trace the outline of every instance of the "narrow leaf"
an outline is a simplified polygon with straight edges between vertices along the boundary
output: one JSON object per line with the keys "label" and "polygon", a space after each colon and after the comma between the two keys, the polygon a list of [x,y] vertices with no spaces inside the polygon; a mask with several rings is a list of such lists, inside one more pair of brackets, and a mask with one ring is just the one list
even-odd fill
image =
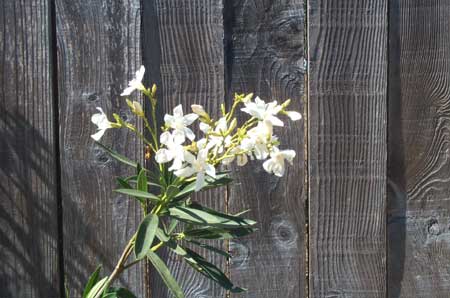
{"label": "narrow leaf", "polygon": [[187,254],[184,258],[188,264],[190,264],[192,267],[203,275],[209,278],[214,281],[220,285],[224,288],[234,293],[238,293],[246,291],[246,290],[242,288],[236,287],[234,285],[226,275],[218,268],[214,265],[206,261],[204,258],[193,251],[185,247]]}
{"label": "narrow leaf", "polygon": [[98,281],[99,279],[99,275],[102,267],[100,266],[98,266],[94,272],[93,272],[89,278],[82,295],[82,298],[86,298],[88,294],[92,288]]}
{"label": "narrow leaf", "polygon": [[96,144],[104,150],[112,157],[120,162],[121,162],[125,164],[136,168],[137,167],[137,163],[132,161],[123,155],[120,154],[109,148],[98,142],[95,142]]}
{"label": "narrow leaf", "polygon": [[206,249],[219,254],[227,258],[232,258],[232,256],[227,252],[220,249],[203,243],[193,240],[189,240],[187,241],[198,246]]}
{"label": "narrow leaf", "polygon": [[154,203],[158,203],[160,202],[160,198],[155,195],[150,193],[137,190],[133,189],[125,189],[121,188],[123,189],[118,189],[114,190],[115,192],[127,195],[134,197],[142,203],[145,203],[145,199],[148,199]]}
{"label": "narrow leaf", "polygon": [[204,208],[194,208],[188,207],[176,206],[168,209],[171,216],[181,221],[198,225],[209,225],[219,227],[229,228],[244,227],[248,227],[256,224],[255,221],[221,213]]}
{"label": "narrow leaf", "polygon": [[136,259],[141,259],[145,257],[147,253],[150,249],[157,231],[159,220],[158,216],[153,214],[148,214],[143,220],[140,225],[137,232],[135,244],[135,251]]}
{"label": "narrow leaf", "polygon": [[139,173],[137,178],[137,182],[136,189],[143,192],[148,192],[147,179],[146,173],[145,170],[141,169]]}
{"label": "narrow leaf", "polygon": [[94,298],[99,291],[101,291],[103,286],[104,286],[108,279],[108,277],[106,277],[96,283],[89,292],[89,293],[86,298]]}
{"label": "narrow leaf", "polygon": [[[205,180],[201,189],[204,190],[218,187],[223,186],[228,184],[233,180],[226,174],[218,174],[215,179],[208,177]],[[195,191],[196,181],[192,182],[187,185],[178,193],[174,197],[178,201],[186,197]]]}
{"label": "narrow leaf", "polygon": [[147,255],[148,258],[151,262],[160,275],[163,280],[172,293],[176,298],[184,298],[185,296],[182,289],[181,288],[171,274],[169,270],[165,264],[159,257],[158,255],[151,251],[149,251]]}
{"label": "narrow leaf", "polygon": [[247,227],[243,227],[227,229],[222,228],[210,227],[206,227],[204,228],[192,229],[184,231],[186,239],[198,238],[196,239],[210,239],[208,240],[216,239],[227,240],[246,236],[256,231],[256,228]]}

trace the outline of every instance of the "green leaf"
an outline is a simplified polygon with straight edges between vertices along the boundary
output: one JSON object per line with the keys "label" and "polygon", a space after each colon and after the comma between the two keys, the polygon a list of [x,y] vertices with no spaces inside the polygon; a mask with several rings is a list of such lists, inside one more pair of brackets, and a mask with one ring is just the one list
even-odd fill
{"label": "green leaf", "polygon": [[[139,176],[135,175],[134,176],[130,176],[122,180],[125,180],[126,182],[136,184],[137,182],[137,177]],[[150,182],[147,182],[147,185],[151,187],[155,187],[162,188],[162,186],[158,184]],[[148,175],[151,172],[147,172],[147,177]]]}
{"label": "green leaf", "polygon": [[246,291],[246,289],[235,287],[228,277],[218,268],[214,265],[206,261],[204,258],[193,251],[185,247],[187,254],[184,258],[186,262],[192,266],[192,267],[203,275],[209,278],[214,281],[220,285],[224,288],[231,291],[233,293],[238,293]]}
{"label": "green leaf", "polygon": [[[221,173],[223,174],[218,174],[215,179],[208,176],[205,180],[204,184],[203,182],[202,190],[205,190],[222,186],[229,184],[233,180],[225,173]],[[178,201],[186,197],[195,191],[196,180],[186,185],[178,194],[173,197]]]}
{"label": "green leaf", "polygon": [[180,191],[179,187],[178,187],[174,185],[170,185],[170,187],[169,185],[166,191],[166,194],[169,199],[175,197]]}
{"label": "green leaf", "polygon": [[94,298],[95,296],[102,288],[106,283],[108,281],[108,277],[106,277],[96,283],[89,292],[89,293],[86,298]]}
{"label": "green leaf", "polygon": [[181,288],[171,274],[169,270],[165,264],[159,257],[158,255],[151,251],[149,251],[147,255],[148,258],[151,262],[160,275],[163,280],[172,293],[176,298],[184,298],[185,296],[182,289]]}
{"label": "green leaf", "polygon": [[192,206],[187,207],[177,206],[169,208],[170,217],[171,216],[181,221],[198,225],[208,225],[225,228],[247,227],[255,225],[257,223],[255,221],[221,213],[208,208],[204,208],[198,205]]}
{"label": "green leaf", "polygon": [[170,224],[167,230],[167,233],[170,234],[174,231],[179,222],[178,221],[178,220],[173,218],[172,220],[171,218]]}
{"label": "green leaf", "polygon": [[158,216],[154,214],[148,214],[143,220],[140,225],[137,232],[134,250],[135,250],[136,259],[141,259],[145,257],[147,253],[150,249],[157,231],[159,220]]}
{"label": "green leaf", "polygon": [[136,297],[132,292],[127,289],[123,288],[111,288],[101,297],[104,298],[136,298]]}
{"label": "green leaf", "polygon": [[158,227],[156,233],[156,237],[162,242],[167,242],[171,239],[164,231],[164,230]]}
{"label": "green leaf", "polygon": [[96,144],[104,150],[112,157],[120,162],[124,163],[125,164],[136,168],[138,165],[136,162],[132,161],[123,155],[120,154],[107,147],[102,144],[98,142],[95,142]]}
{"label": "green leaf", "polygon": [[133,189],[125,189],[121,188],[123,189],[118,189],[114,190],[115,192],[127,195],[134,197],[142,203],[145,203],[146,200],[144,199],[148,199],[154,203],[158,203],[160,202],[160,198],[155,195],[150,193],[137,190]]}
{"label": "green leaf", "polygon": [[128,181],[119,177],[117,178],[116,179],[119,185],[123,188],[128,189],[132,189],[132,187],[128,182]]}
{"label": "green leaf", "polygon": [[94,272],[93,272],[89,278],[82,295],[82,298],[86,298],[88,294],[92,288],[98,281],[99,279],[99,275],[102,267],[100,266],[98,266]]}
{"label": "green leaf", "polygon": [[189,240],[193,238],[200,239],[205,239],[209,240],[216,239],[227,240],[246,236],[256,231],[256,228],[248,227],[243,227],[227,229],[222,228],[210,227],[206,227],[204,228],[192,229],[184,231],[185,238]]}
{"label": "green leaf", "polygon": [[139,173],[137,178],[137,182],[136,189],[140,191],[147,192],[148,192],[147,179],[146,173],[145,170],[141,169]]}
{"label": "green leaf", "polygon": [[199,242],[198,242],[194,240],[186,240],[189,242],[203,248],[207,249],[211,251],[219,254],[227,258],[232,258],[232,256],[227,252],[215,247]]}

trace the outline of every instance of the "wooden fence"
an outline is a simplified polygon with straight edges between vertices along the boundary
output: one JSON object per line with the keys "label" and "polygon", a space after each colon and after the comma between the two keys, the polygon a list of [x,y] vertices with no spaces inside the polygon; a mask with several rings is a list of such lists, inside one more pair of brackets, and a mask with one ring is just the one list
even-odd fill
{"label": "wooden fence", "polygon": [[[90,136],[94,129],[89,119],[96,106],[117,111],[124,117],[132,117],[119,95],[139,65],[144,64],[148,70],[146,81],[158,83],[163,112],[176,104],[201,103],[209,110],[216,110],[222,101],[229,102],[233,92],[254,92],[266,99],[292,99],[294,107],[304,113],[304,123],[290,125],[280,138],[297,151],[296,163],[282,180],[268,175],[257,168],[238,170],[239,182],[227,189],[204,195],[199,199],[210,205],[230,212],[249,208],[251,217],[259,222],[260,231],[245,239],[228,243],[233,257],[229,262],[217,260],[238,284],[249,289],[246,294],[228,296],[224,290],[189,270],[180,260],[169,254],[164,256],[189,297],[237,297],[268,298],[339,297],[450,298],[450,2],[440,0],[282,0],[2,0],[0,8],[0,298],[62,298],[65,281],[74,297],[80,297],[80,290],[98,262],[109,272],[140,219],[137,206],[125,197],[111,193],[115,176],[127,171],[92,143]],[[157,275],[141,267],[126,274],[120,282],[131,288],[139,297],[160,298],[169,296]],[[108,135],[104,141],[133,158],[143,159],[142,145],[125,132]]]}

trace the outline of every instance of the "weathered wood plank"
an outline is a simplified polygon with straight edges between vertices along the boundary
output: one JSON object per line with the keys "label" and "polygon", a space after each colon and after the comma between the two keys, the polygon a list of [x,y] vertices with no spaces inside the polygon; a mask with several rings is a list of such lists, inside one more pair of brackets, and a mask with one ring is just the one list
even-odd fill
{"label": "weathered wood plank", "polygon": [[[291,148],[298,152],[293,165],[289,167],[284,178],[280,178],[270,175],[263,170],[261,162],[253,161],[250,166],[236,169],[236,183],[229,188],[229,209],[231,213],[251,209],[247,216],[259,221],[259,229],[252,237],[230,242],[230,249],[233,256],[230,263],[230,275],[239,285],[248,289],[248,293],[232,295],[232,297],[246,297],[271,298],[276,297],[297,298],[306,297],[306,254],[305,201],[306,197],[304,155],[305,138],[304,127],[301,122],[287,123],[284,129],[276,129],[284,148]],[[304,106],[302,98],[304,94],[304,0],[241,1],[226,1],[225,14],[227,53],[227,100],[231,101],[234,92],[243,93],[253,92],[267,101],[292,99],[292,108],[303,112]]]}
{"label": "weathered wood plank", "polygon": [[[96,112],[95,107],[100,106],[111,116],[111,111],[117,112],[131,122],[136,123],[125,102],[119,95],[141,63],[140,20],[140,0],[116,1],[88,1],[56,0],[59,96],[60,100],[60,124],[62,176],[62,202],[64,237],[63,241],[66,278],[73,297],[80,297],[82,289],[89,275],[98,264],[103,264],[105,272],[110,273],[124,247],[135,230],[140,220],[140,214],[135,202],[126,197],[111,193],[115,185],[114,177],[131,171],[110,158],[107,154],[95,146],[90,136],[96,129],[90,121],[91,115]],[[142,146],[131,133],[116,130],[107,132],[102,142],[130,157],[138,160],[142,159]],[[120,282],[135,292],[138,297],[143,297],[143,286],[142,270],[137,266],[126,272]]]}
{"label": "weathered wood plank", "polygon": [[450,33],[448,29],[450,25],[450,3],[446,1],[431,1],[403,0],[392,2],[390,9],[389,138],[389,187],[390,185],[388,212],[389,257],[388,286],[389,297],[405,297],[438,298],[449,297],[450,289],[450,204],[449,200],[450,190],[449,178],[450,168],[449,156],[450,142],[450,88],[448,84],[450,77]]}
{"label": "weathered wood plank", "polygon": [[[148,81],[159,83],[158,99],[163,105],[160,116],[166,113],[172,114],[172,110],[177,104],[183,104],[185,114],[190,112],[190,104],[197,103],[203,105],[206,110],[217,113],[224,96],[224,71],[222,0],[193,0],[187,1],[169,0],[144,1],[143,12],[144,30],[144,58],[145,64],[149,70]],[[182,260],[171,254],[166,254],[165,258],[172,273],[185,291],[187,297],[225,297],[225,292],[221,287],[197,273],[187,265]],[[223,189],[209,192],[193,198],[212,208],[225,210],[225,193]],[[155,271],[150,273],[151,298],[160,298],[169,296],[167,289]],[[209,253],[205,250],[197,250],[222,269],[226,270],[226,260],[222,257]],[[221,243],[212,243],[217,246]]]}
{"label": "weathered wood plank", "polygon": [[344,1],[322,0],[310,0],[308,18],[309,67],[309,169],[310,181],[309,192],[310,212],[309,216],[310,234],[310,297],[346,297],[377,298],[386,296],[385,215],[387,145],[386,141],[387,99],[387,0],[348,0]]}
{"label": "weathered wood plank", "polygon": [[0,297],[22,297],[31,298],[46,297],[53,298],[59,297],[59,290],[57,210],[56,161],[55,157],[53,96],[50,24],[50,2],[46,0],[34,1],[1,1],[0,9],[0,175]]}

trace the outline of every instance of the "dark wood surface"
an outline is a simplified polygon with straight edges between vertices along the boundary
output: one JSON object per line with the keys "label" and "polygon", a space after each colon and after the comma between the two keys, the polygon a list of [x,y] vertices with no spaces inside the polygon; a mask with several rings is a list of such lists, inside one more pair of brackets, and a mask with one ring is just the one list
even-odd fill
{"label": "dark wood surface", "polygon": [[[159,113],[161,117],[166,113],[173,114],[172,109],[179,104],[183,104],[184,113],[191,113],[190,105],[195,103],[203,105],[206,110],[217,115],[224,97],[224,66],[223,37],[222,0],[192,0],[188,1],[170,0],[145,1],[143,8],[144,34],[144,61],[149,70],[148,81],[158,83],[158,100],[163,107]],[[164,256],[173,275],[183,288],[187,297],[193,298],[202,297],[225,297],[225,290],[210,280],[202,276],[174,254],[166,252]],[[209,191],[193,198],[205,205],[225,212],[225,188],[214,191]],[[155,298],[169,297],[166,287],[155,271],[150,274],[150,297]],[[226,271],[226,260],[222,256],[192,247],[220,268]],[[198,130],[197,121],[193,127]],[[218,246],[221,242],[212,244]]]}
{"label": "dark wood surface", "polygon": [[385,225],[387,148],[386,144],[387,98],[387,0],[370,1],[352,0],[347,1],[311,0],[309,4],[308,22],[309,64],[309,162],[310,244],[309,256],[310,264],[310,297],[343,297],[378,298],[386,297],[386,262]]}
{"label": "dark wood surface", "polygon": [[50,9],[48,0],[37,1],[3,1],[0,5],[0,99],[0,288],[0,297],[26,297],[34,298],[45,297],[54,298],[59,297],[58,241],[58,227],[54,122],[51,46],[49,31]]}
{"label": "dark wood surface", "polygon": [[450,87],[448,83],[450,78],[450,30],[450,4],[446,1],[431,1],[404,0],[392,2],[390,9],[389,137],[389,173],[388,212],[389,260],[388,285],[389,297],[395,298],[402,297],[444,298],[450,296],[450,205],[449,201],[450,189],[449,134],[450,122]]}
{"label": "dark wood surface", "polygon": [[[71,297],[80,297],[82,289],[88,277],[98,264],[103,264],[104,273],[110,273],[129,239],[135,231],[140,220],[137,204],[130,198],[113,193],[112,190],[116,187],[115,176],[132,173],[131,169],[122,166],[97,147],[89,136],[95,132],[95,127],[90,121],[91,115],[97,112],[95,108],[100,105],[112,119],[111,111],[116,112],[133,123],[137,123],[120,94],[141,64],[140,13],[140,1],[88,1],[56,0],[56,22],[58,61],[58,79],[59,99],[62,202],[64,235],[63,242],[66,280],[71,291]],[[109,130],[105,135],[101,142],[134,159],[140,160],[143,156],[142,146],[131,132]],[[140,267],[136,266],[124,274],[119,283],[129,288],[139,297],[143,297],[143,275]]]}
{"label": "dark wood surface", "polygon": [[[270,298],[276,297],[297,298],[306,297],[306,253],[305,202],[306,196],[304,154],[305,135],[303,121],[291,122],[286,121],[285,129],[275,129],[282,143],[281,149],[292,148],[298,153],[293,165],[288,167],[285,177],[279,178],[265,172],[262,167],[262,162],[255,161],[243,168],[235,168],[235,183],[229,187],[229,210],[231,214],[251,208],[247,216],[258,221],[258,231],[246,238],[229,242],[232,256],[230,264],[231,277],[241,286],[248,289],[247,293],[230,295],[234,297],[247,297]],[[303,112],[304,108],[304,76],[305,72],[304,45],[304,4],[302,0],[277,0],[275,1],[226,1],[225,14],[227,78],[227,103],[231,102],[234,92],[245,93],[253,92],[266,101],[293,99],[291,108]]]}

